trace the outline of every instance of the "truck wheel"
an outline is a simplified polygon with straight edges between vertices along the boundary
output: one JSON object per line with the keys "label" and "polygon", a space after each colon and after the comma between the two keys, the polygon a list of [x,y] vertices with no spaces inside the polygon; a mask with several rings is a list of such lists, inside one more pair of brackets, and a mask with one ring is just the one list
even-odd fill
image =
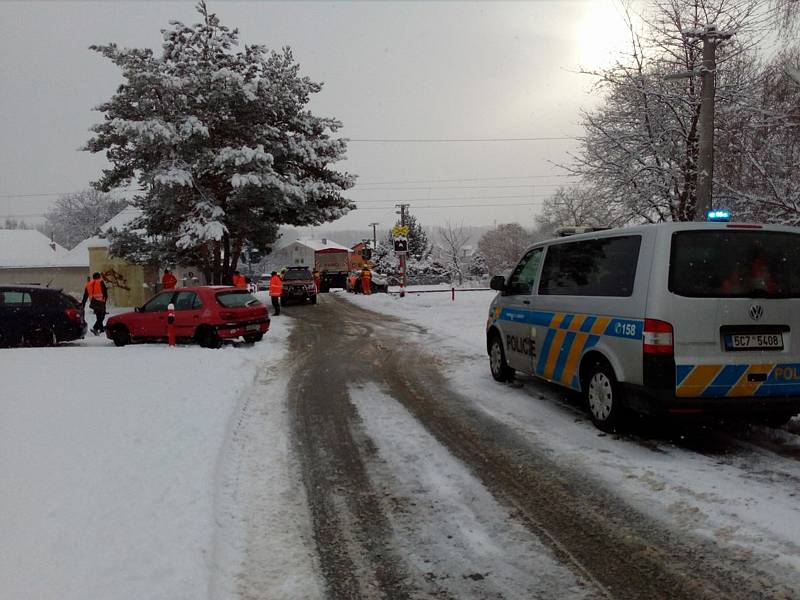
{"label": "truck wheel", "polygon": [[260,332],[259,333],[249,334],[243,336],[245,342],[251,343],[255,343],[260,341],[264,338],[264,334]]}
{"label": "truck wheel", "polygon": [[605,360],[595,359],[585,368],[582,383],[582,388],[591,418],[596,427],[605,432],[613,432],[622,429],[627,412],[622,399],[622,392],[612,368]]}
{"label": "truck wheel", "polygon": [[514,380],[515,371],[507,364],[501,340],[498,334],[495,333],[491,335],[489,346],[490,368],[492,376],[497,382],[506,382]]}

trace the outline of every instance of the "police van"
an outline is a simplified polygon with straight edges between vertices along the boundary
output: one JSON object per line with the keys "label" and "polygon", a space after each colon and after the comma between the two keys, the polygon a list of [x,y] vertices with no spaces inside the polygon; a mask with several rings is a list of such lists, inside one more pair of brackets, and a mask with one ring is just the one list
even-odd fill
{"label": "police van", "polygon": [[487,327],[487,347],[492,375],[497,381],[509,381],[518,370],[583,393],[593,422],[602,430],[615,430],[629,411],[657,414],[740,413],[774,423],[785,422],[800,411],[800,229],[782,226],[729,223],[671,223],[585,233],[539,243],[528,249],[508,277],[494,276],[490,287],[500,292],[491,304]]}

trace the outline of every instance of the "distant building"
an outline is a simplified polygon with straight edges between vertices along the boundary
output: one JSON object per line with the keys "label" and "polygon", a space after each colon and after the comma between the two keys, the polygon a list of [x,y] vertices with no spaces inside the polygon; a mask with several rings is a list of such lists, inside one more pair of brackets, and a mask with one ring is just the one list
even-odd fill
{"label": "distant building", "polygon": [[306,266],[311,269],[316,266],[316,253],[333,250],[344,250],[349,252],[350,249],[326,238],[320,240],[306,239],[298,239],[275,248],[267,257],[267,269],[278,271],[284,268],[295,266]]}
{"label": "distant building", "polygon": [[353,269],[362,269],[365,263],[371,268],[373,265],[372,259],[365,261],[364,258],[364,251],[368,250],[372,251],[372,242],[359,242],[351,247],[351,264]]}
{"label": "distant building", "polygon": [[49,239],[38,230],[8,230],[0,229],[0,284],[36,284],[62,290],[80,299],[82,295],[86,279],[90,272],[88,256],[75,255]]}

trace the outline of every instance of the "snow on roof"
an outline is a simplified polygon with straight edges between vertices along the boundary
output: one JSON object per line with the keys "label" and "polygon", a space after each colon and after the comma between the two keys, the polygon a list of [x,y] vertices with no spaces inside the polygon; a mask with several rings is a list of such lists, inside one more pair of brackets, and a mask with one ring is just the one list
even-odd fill
{"label": "snow on roof", "polygon": [[107,239],[103,234],[107,233],[111,229],[118,229],[124,226],[135,218],[141,215],[141,210],[131,207],[127,207],[100,227],[100,234],[86,239],[81,242],[68,253],[77,260],[84,257],[88,266],[88,249],[94,247],[108,247],[109,243]]}
{"label": "snow on roof", "polygon": [[287,246],[293,243],[297,243],[305,246],[315,251],[328,250],[332,249],[350,251],[348,247],[339,244],[327,238],[321,239],[297,239],[281,247]]}
{"label": "snow on roof", "polygon": [[79,262],[75,265],[73,260],[69,260],[69,253],[66,249],[47,238],[44,234],[36,230],[10,230],[0,229],[0,268],[22,268],[45,267],[88,266],[88,256],[85,263]]}

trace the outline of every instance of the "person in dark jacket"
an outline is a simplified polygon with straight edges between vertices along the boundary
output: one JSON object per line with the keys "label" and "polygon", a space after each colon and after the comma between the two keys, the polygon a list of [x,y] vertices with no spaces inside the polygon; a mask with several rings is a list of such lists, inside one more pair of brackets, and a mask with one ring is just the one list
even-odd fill
{"label": "person in dark jacket", "polygon": [[108,297],[108,290],[99,272],[95,272],[90,280],[86,284],[81,304],[82,310],[84,310],[88,299],[89,305],[96,317],[96,321],[91,330],[96,336],[106,330],[103,322],[106,314],[106,305]]}

